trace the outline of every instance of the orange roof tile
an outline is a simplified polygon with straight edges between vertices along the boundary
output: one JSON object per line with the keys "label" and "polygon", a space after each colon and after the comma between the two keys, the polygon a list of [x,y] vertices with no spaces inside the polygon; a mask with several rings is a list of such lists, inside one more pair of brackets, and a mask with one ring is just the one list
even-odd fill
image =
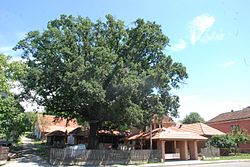
{"label": "orange roof tile", "polygon": [[98,133],[100,135],[107,135],[122,136],[130,136],[131,134],[131,132],[129,131],[125,131],[111,130],[99,130]]}
{"label": "orange roof tile", "polygon": [[84,129],[81,127],[79,127],[69,132],[68,130],[69,134],[68,132],[69,135],[77,136],[81,136],[88,137],[89,135],[89,129]]}
{"label": "orange roof tile", "polygon": [[132,136],[127,139],[130,140],[135,140],[140,139],[143,135],[144,134],[146,133],[144,132],[140,132],[140,133]]}
{"label": "orange roof tile", "polygon": [[187,132],[177,131],[173,129],[169,128],[163,128],[163,130],[155,134],[152,138],[153,139],[157,139],[174,140],[207,140],[207,138],[197,134],[198,133]]}
{"label": "orange roof tile", "polygon": [[51,132],[46,135],[47,136],[67,136],[67,134],[65,132],[58,130]]}
{"label": "orange roof tile", "polygon": [[195,123],[191,124],[184,124],[178,125],[174,127],[170,127],[173,128],[180,130],[178,131],[186,132],[190,132],[205,136],[221,135],[225,135],[226,134],[222,132],[203,123]]}
{"label": "orange roof tile", "polygon": [[219,122],[228,121],[235,120],[246,119],[250,119],[250,107],[247,107],[243,109],[242,110],[229,112],[223,113],[210,120],[207,122],[208,124],[211,123]]}
{"label": "orange roof tile", "polygon": [[[208,138],[198,135],[200,134],[189,132],[184,132],[179,130],[175,128],[170,127],[168,128],[158,128],[153,130],[152,133],[152,139],[157,139],[174,140],[205,140]],[[142,132],[129,138],[128,140],[148,139],[150,139],[150,132]]]}
{"label": "orange roof tile", "polygon": [[57,130],[65,132],[67,130],[68,133],[76,128],[80,127],[77,123],[76,119],[68,120],[67,122],[67,119],[50,115],[44,115],[40,114],[39,116],[38,114],[38,121],[37,119],[38,126],[41,132],[45,133],[49,133]]}

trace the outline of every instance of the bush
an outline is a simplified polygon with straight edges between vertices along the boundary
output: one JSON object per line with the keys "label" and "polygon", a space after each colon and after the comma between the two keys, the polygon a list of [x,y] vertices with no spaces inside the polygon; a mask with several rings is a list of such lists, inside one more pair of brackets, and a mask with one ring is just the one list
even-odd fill
{"label": "bush", "polygon": [[240,144],[243,144],[249,141],[249,137],[245,132],[241,131],[237,131],[230,134],[219,136],[214,136],[209,140],[207,141],[206,146],[211,147],[211,146],[222,149],[221,150],[221,154],[224,155],[229,155],[230,153],[234,153],[238,152],[238,148]]}

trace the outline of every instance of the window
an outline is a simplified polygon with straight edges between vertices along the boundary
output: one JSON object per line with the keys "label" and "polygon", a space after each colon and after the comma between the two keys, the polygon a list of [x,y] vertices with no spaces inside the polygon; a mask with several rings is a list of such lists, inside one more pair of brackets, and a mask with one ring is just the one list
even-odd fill
{"label": "window", "polygon": [[240,131],[240,126],[238,125],[231,125],[231,132],[236,132]]}

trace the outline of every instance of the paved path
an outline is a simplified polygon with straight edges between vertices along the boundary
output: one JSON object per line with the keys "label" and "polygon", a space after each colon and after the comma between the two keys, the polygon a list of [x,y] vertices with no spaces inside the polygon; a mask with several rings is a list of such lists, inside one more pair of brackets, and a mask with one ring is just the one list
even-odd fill
{"label": "paved path", "polygon": [[[218,163],[220,162],[213,164],[205,164],[195,165],[192,167],[223,167],[221,166],[226,167],[248,167],[250,166],[250,162],[234,162],[228,163],[230,162],[224,163]],[[177,167],[190,167],[193,165],[183,165],[181,166],[174,166]]]}
{"label": "paved path", "polygon": [[[193,160],[183,161],[179,160],[181,161],[170,161],[162,163],[158,163],[146,164],[138,165],[136,166],[143,167],[250,167],[250,160],[232,160],[214,161],[207,161]],[[117,167],[124,167],[124,165],[114,165]],[[137,165],[129,165],[129,167],[134,167]]]}
{"label": "paved path", "polygon": [[50,165],[45,161],[38,156],[30,154],[25,154],[24,156],[16,160],[8,162],[7,164],[2,167],[53,167]]}
{"label": "paved path", "polygon": [[50,165],[44,160],[38,156],[33,154],[34,150],[38,148],[34,145],[34,144],[33,140],[26,137],[22,137],[21,140],[22,144],[23,142],[24,149],[20,152],[22,152],[22,154],[21,158],[18,158],[14,160],[9,161],[6,165],[2,166],[5,167],[53,167]]}

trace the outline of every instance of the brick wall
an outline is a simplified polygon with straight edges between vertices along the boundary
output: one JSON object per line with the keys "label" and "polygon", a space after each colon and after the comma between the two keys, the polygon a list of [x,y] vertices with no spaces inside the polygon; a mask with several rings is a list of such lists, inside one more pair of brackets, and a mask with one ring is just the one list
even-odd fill
{"label": "brick wall", "polygon": [[[245,131],[250,135],[250,119],[246,120],[242,120],[232,121],[223,122],[213,123],[208,123],[208,125],[225,133],[230,133],[231,131],[231,126],[235,125],[239,125],[239,128]],[[241,152],[250,152],[250,144],[243,144],[239,146],[241,147],[240,148]]]}
{"label": "brick wall", "polygon": [[249,135],[250,133],[250,118],[249,120],[245,120],[231,121],[226,122],[212,123],[208,123],[208,125],[221,131],[225,133],[230,133],[231,131],[231,126],[234,125],[239,125],[240,129],[241,129],[245,130]]}

